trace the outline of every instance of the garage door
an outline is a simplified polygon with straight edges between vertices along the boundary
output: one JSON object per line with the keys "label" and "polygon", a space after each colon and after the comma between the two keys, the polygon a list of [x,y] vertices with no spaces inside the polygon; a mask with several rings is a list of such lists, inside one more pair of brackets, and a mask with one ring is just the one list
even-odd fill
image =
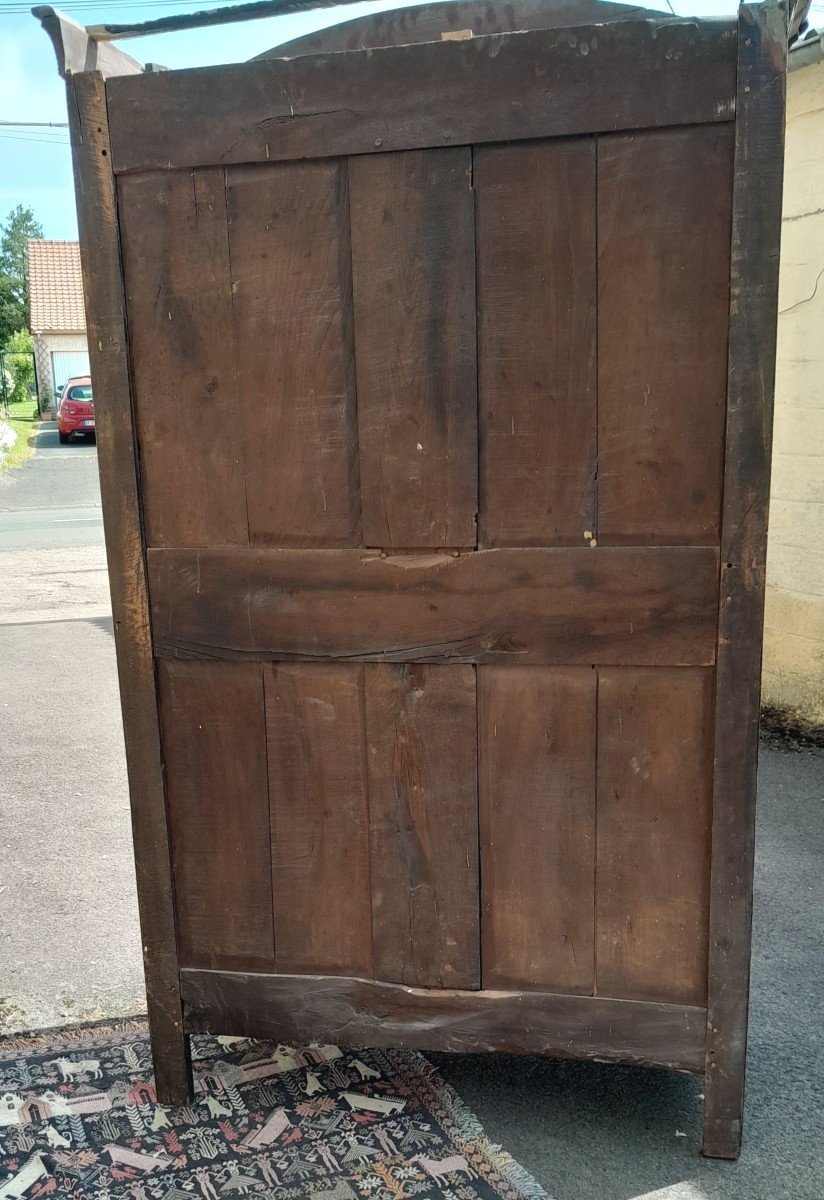
{"label": "garage door", "polygon": [[66,351],[60,352],[54,351],[51,355],[52,363],[53,387],[55,391],[65,383],[68,378],[75,376],[89,374],[89,357],[87,351],[73,352]]}

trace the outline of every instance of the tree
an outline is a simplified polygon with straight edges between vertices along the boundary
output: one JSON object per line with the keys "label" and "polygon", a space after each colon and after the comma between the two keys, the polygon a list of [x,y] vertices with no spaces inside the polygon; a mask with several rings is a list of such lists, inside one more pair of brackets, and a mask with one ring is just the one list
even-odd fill
{"label": "tree", "polygon": [[19,329],[12,334],[7,343],[3,364],[12,377],[13,389],[9,400],[19,403],[31,398],[34,380],[33,337],[27,329]]}
{"label": "tree", "polygon": [[5,346],[12,334],[28,326],[28,284],[26,243],[28,238],[43,238],[43,229],[30,208],[18,204],[10,213],[4,225],[0,226],[2,233],[0,237],[0,348]]}

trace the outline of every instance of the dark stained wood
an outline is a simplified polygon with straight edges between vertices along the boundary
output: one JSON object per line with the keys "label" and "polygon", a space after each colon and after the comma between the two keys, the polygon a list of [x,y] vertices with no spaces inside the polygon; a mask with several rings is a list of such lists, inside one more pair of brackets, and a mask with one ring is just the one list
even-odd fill
{"label": "dark stained wood", "polygon": [[725,409],[733,124],[712,127],[648,132],[598,140],[598,458],[598,536],[602,544],[705,543],[718,541]]}
{"label": "dark stained wood", "polygon": [[706,1004],[711,805],[712,671],[660,668],[646,671],[599,670],[597,759],[596,988],[600,995],[701,1005]]}
{"label": "dark stained wood", "polygon": [[[758,685],[776,304],[787,12],[768,5],[743,9],[738,23],[587,18],[567,0],[547,0],[563,28],[477,35],[517,24],[517,8],[479,9],[478,29],[455,24],[466,6],[391,15],[360,27],[384,42],[405,27],[435,41],[181,72],[70,78],[69,94],[149,1000],[158,1093],[163,1102],[191,1098],[188,1030],[450,1050],[514,1050],[655,1064],[706,1073],[705,1154],[734,1158],[740,1146],[750,934]],[[103,72],[131,62],[94,49]]]}
{"label": "dark stained wood", "polygon": [[597,549],[500,549],[459,555],[389,555],[353,550],[151,550],[148,555],[156,653],[167,656],[331,659],[542,664],[707,665],[714,661],[718,567],[717,551],[709,547]]}
{"label": "dark stained wood", "polygon": [[676,23],[664,16],[644,21],[579,27],[575,30],[541,30],[453,41],[189,70],[111,79],[108,91],[115,171],[180,168],[202,165],[333,156],[729,120],[734,110],[736,37],[733,21]]}
{"label": "dark stained wood", "polygon": [[474,547],[476,543],[477,485],[477,414],[474,237],[471,149],[459,148],[355,158],[350,163],[354,308],[357,351],[358,420],[363,494],[363,540],[368,547]]}
{"label": "dark stained wood", "polygon": [[466,991],[421,989],[358,979],[291,976],[184,970],[182,974],[187,1031],[255,1036],[300,1044],[318,1040],[341,1045],[407,1046],[411,1048],[471,1053],[497,1050],[663,1066],[697,1073],[703,1069],[706,1015],[703,1008],[592,997],[509,991]]}
{"label": "dark stained wood", "polygon": [[192,1096],[192,1082],[188,1040],[183,1031],[174,912],[144,550],[141,537],[141,517],[125,321],[115,187],[112,171],[104,86],[100,75],[79,75],[66,81],[72,142],[90,358],[95,390],[99,472],[129,784],[148,1012],[157,1093],[161,1104],[186,1103]]}
{"label": "dark stained wood", "polygon": [[363,686],[363,668],[354,664],[275,664],[265,674],[269,791],[271,814],[273,893],[275,921],[275,965],[279,972],[371,976],[372,961],[370,865]]}
{"label": "dark stained wood", "polygon": [[238,376],[237,396],[228,404],[228,417],[244,429],[246,498],[250,542],[256,545],[357,546],[359,513],[347,184],[345,163],[333,160],[230,168],[226,180],[235,346]]}
{"label": "dark stained wood", "polygon": [[446,0],[440,2],[370,13],[300,36],[255,56],[259,59],[290,57],[297,55],[337,52],[434,41],[469,32],[475,37],[538,28],[558,28],[598,22],[636,18],[646,14],[638,5],[605,4],[600,0],[511,0],[504,4],[489,4],[479,0]]}
{"label": "dark stained wood", "polygon": [[244,486],[243,413],[245,398],[238,393],[227,236],[224,173],[219,167],[200,171],[143,175],[119,181],[119,198],[130,349],[134,380],[145,533],[148,545],[248,544],[248,528]]}
{"label": "dark stained wood", "polygon": [[484,988],[521,988],[591,994],[594,987],[594,929],[596,674],[591,668],[555,669],[536,667],[479,667],[478,676],[479,778]]}
{"label": "dark stained wood", "polygon": [[736,131],[726,455],[727,467],[721,537],[722,546],[717,683],[715,699],[715,747],[713,804],[713,859],[710,908],[709,999],[703,1154],[734,1159],[740,1153],[746,1052],[761,656],[772,425],[782,191],[786,45],[786,12],[777,5],[744,5],[740,10],[737,127]]}
{"label": "dark stained wood", "polygon": [[479,417],[481,427],[479,545],[584,545],[596,531],[595,490],[597,410],[596,329],[595,139],[480,147],[474,156],[477,226]]}
{"label": "dark stained wood", "polygon": [[480,986],[479,876],[478,871],[477,743],[474,669],[469,666],[442,666],[377,664],[365,667],[372,882],[374,973],[377,979],[431,988],[476,988]]}
{"label": "dark stained wood", "polygon": [[263,970],[274,968],[269,809],[267,789],[262,667],[256,664],[169,662],[158,665],[158,684],[181,963],[193,967]]}

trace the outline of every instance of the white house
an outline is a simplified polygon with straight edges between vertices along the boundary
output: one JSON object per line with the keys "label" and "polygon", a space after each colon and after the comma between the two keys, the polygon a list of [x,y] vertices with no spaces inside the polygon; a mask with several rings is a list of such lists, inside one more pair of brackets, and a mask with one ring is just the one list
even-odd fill
{"label": "white house", "polygon": [[70,376],[88,374],[89,366],[79,246],[77,242],[30,239],[27,244],[30,305],[30,328],[33,335],[38,395],[42,409],[48,408],[48,401]]}
{"label": "white house", "polygon": [[824,58],[821,35],[815,32],[791,48],[789,63],[775,410],[762,695],[763,703],[805,723],[824,726],[824,343],[821,332],[824,321]]}

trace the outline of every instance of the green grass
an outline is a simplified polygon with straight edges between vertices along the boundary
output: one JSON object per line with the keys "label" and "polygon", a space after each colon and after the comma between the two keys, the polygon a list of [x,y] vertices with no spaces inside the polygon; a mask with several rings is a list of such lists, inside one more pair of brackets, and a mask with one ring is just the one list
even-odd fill
{"label": "green grass", "polygon": [[37,414],[36,403],[30,398],[22,402],[9,404],[9,416],[7,417],[0,405],[0,421],[10,424],[17,434],[17,441],[10,451],[0,457],[0,471],[16,468],[32,455],[34,448],[35,435],[40,419]]}

